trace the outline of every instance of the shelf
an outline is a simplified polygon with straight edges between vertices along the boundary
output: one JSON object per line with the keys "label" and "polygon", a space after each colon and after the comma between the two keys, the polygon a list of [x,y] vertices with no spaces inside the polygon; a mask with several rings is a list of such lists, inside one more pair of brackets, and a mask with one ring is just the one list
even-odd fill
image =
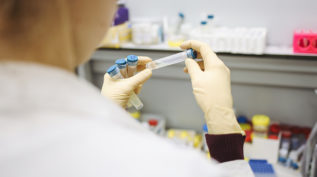
{"label": "shelf", "polygon": [[[316,58],[317,60],[317,54],[311,54],[297,53],[293,53],[292,47],[282,46],[267,46],[263,54],[259,55],[255,54],[236,53],[218,52],[215,53],[219,54],[238,55],[264,56],[268,55],[273,56],[282,56],[305,57]],[[170,47],[166,44],[165,43],[153,45],[136,45],[132,43],[124,43],[126,44],[122,44],[120,48],[100,48],[100,50],[105,49],[115,49],[138,50],[157,51],[179,52],[182,49]]]}
{"label": "shelf", "polygon": [[291,56],[295,56],[312,57],[316,57],[317,59],[317,54],[313,54],[299,53],[295,53],[293,52],[293,48],[291,47],[281,46],[283,47],[279,46],[267,46],[265,50],[264,55],[274,55]]}

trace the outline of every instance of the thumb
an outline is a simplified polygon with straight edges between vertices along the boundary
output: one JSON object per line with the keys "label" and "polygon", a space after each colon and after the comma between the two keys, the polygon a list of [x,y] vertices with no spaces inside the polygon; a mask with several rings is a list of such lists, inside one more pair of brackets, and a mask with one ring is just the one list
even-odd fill
{"label": "thumb", "polygon": [[146,69],[133,76],[127,79],[130,84],[133,88],[133,89],[137,88],[140,84],[142,84],[151,77],[152,73],[153,72],[149,69]]}
{"label": "thumb", "polygon": [[185,62],[186,66],[188,70],[188,72],[191,78],[197,73],[201,71],[200,67],[197,62],[192,59],[186,59]]}

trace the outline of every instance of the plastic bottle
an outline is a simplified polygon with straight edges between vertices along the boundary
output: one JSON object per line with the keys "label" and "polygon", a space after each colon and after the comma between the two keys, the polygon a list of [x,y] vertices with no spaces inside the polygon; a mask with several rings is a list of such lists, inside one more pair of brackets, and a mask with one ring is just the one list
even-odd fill
{"label": "plastic bottle", "polygon": [[191,142],[188,141],[189,135],[190,134],[186,131],[184,130],[180,132],[180,140],[186,145],[188,145],[192,146]]}
{"label": "plastic bottle", "polygon": [[175,136],[175,131],[171,129],[171,131],[170,129],[167,133],[167,137],[171,139],[173,139]]}
{"label": "plastic bottle", "polygon": [[214,15],[213,14],[209,14],[208,16],[207,14],[207,18],[208,30],[209,32],[213,32],[214,28],[213,19],[214,19]]}
{"label": "plastic bottle", "polygon": [[203,133],[202,131],[203,137],[202,136],[203,142],[203,151],[207,152],[208,151],[209,151],[206,140],[205,136],[206,136],[207,133],[208,135],[208,128],[206,122],[205,125],[204,123],[202,127]]}
{"label": "plastic bottle", "polygon": [[148,125],[149,123],[150,130],[154,132],[158,124],[158,120],[154,119],[150,119],[149,121],[148,119]]}
{"label": "plastic bottle", "polygon": [[270,121],[270,118],[268,116],[264,115],[254,115],[252,119],[253,129],[253,136],[256,137],[267,138],[269,125]]}
{"label": "plastic bottle", "polygon": [[115,18],[113,24],[114,26],[122,24],[128,21],[129,19],[129,11],[127,7],[125,6],[125,2],[124,0],[120,0],[116,3],[118,4],[118,8],[116,14],[115,13]]}
{"label": "plastic bottle", "polygon": [[204,21],[204,20],[200,22],[200,30],[201,34],[205,34],[209,32],[208,31],[207,21]]}
{"label": "plastic bottle", "polygon": [[181,11],[180,13],[179,11],[178,16],[175,29],[174,34],[175,35],[179,35],[181,30],[181,26],[183,25],[185,16]]}
{"label": "plastic bottle", "polygon": [[127,68],[127,63],[125,59],[117,59],[115,62],[120,70],[121,75],[125,78],[127,78],[127,70],[126,66]]}
{"label": "plastic bottle", "polygon": [[271,139],[278,139],[278,136],[281,128],[280,127],[279,123],[272,123],[269,128],[268,138]]}
{"label": "plastic bottle", "polygon": [[281,148],[289,150],[291,145],[291,132],[289,131],[283,131],[282,134],[281,144]]}
{"label": "plastic bottle", "polygon": [[286,162],[288,157],[289,149],[290,151],[291,139],[291,132],[289,131],[283,131],[282,133],[282,137],[280,145],[279,156],[279,162],[283,163],[284,165]]}
{"label": "plastic bottle", "polygon": [[131,118],[132,116],[135,120],[140,121],[141,113],[138,111],[133,111],[135,112],[130,112]]}
{"label": "plastic bottle", "polygon": [[248,120],[246,116],[240,115],[242,116],[238,116],[237,119],[238,122],[242,130],[245,131],[245,137],[246,135],[245,142],[251,142],[252,140],[251,136],[252,132],[251,125],[250,121]]}
{"label": "plastic bottle", "polygon": [[127,74],[128,72],[128,77],[130,77],[136,74],[137,70],[138,57],[134,55],[130,55],[128,56],[127,57],[128,70]]}

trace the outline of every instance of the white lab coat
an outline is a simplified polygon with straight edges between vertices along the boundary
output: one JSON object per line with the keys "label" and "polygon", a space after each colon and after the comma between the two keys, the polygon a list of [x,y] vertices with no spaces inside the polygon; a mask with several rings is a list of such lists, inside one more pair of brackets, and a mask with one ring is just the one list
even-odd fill
{"label": "white lab coat", "polygon": [[65,71],[56,68],[33,64],[19,63],[0,63],[0,177],[48,177],[52,176],[67,177],[99,177],[103,176],[112,177],[179,177],[244,176],[253,176],[247,163],[241,160],[218,164],[209,160],[199,152],[189,148],[181,147],[151,133],[134,120],[122,109],[111,101],[101,96],[98,90],[90,84]]}

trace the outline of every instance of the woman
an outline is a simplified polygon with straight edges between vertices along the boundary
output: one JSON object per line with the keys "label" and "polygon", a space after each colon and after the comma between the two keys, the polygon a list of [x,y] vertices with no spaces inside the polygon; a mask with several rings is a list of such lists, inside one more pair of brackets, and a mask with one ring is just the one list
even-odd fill
{"label": "woman", "polygon": [[67,0],[30,0],[26,1],[0,0],[0,135],[0,176],[115,176],[218,176],[231,175],[222,167],[229,167],[236,176],[240,174],[244,176],[252,175],[249,168],[243,160],[243,137],[232,110],[232,101],[229,69],[217,57],[206,44],[195,41],[188,41],[181,45],[182,49],[192,48],[198,51],[204,62],[199,65],[192,60],[187,59],[185,72],[188,72],[191,78],[195,98],[205,115],[209,133],[206,137],[212,157],[223,164],[218,165],[192,150],[180,147],[152,134],[130,118],[126,112],[122,109],[126,104],[132,90],[138,91],[141,86],[151,75],[151,71],[147,69],[143,70],[145,63],[152,61],[146,57],[140,57],[139,73],[131,78],[113,81],[106,73],[102,92],[103,98],[96,88],[87,83],[76,78],[74,71],[77,66],[87,60],[103,37],[111,23],[115,8],[116,0],[79,0],[75,1]]}

